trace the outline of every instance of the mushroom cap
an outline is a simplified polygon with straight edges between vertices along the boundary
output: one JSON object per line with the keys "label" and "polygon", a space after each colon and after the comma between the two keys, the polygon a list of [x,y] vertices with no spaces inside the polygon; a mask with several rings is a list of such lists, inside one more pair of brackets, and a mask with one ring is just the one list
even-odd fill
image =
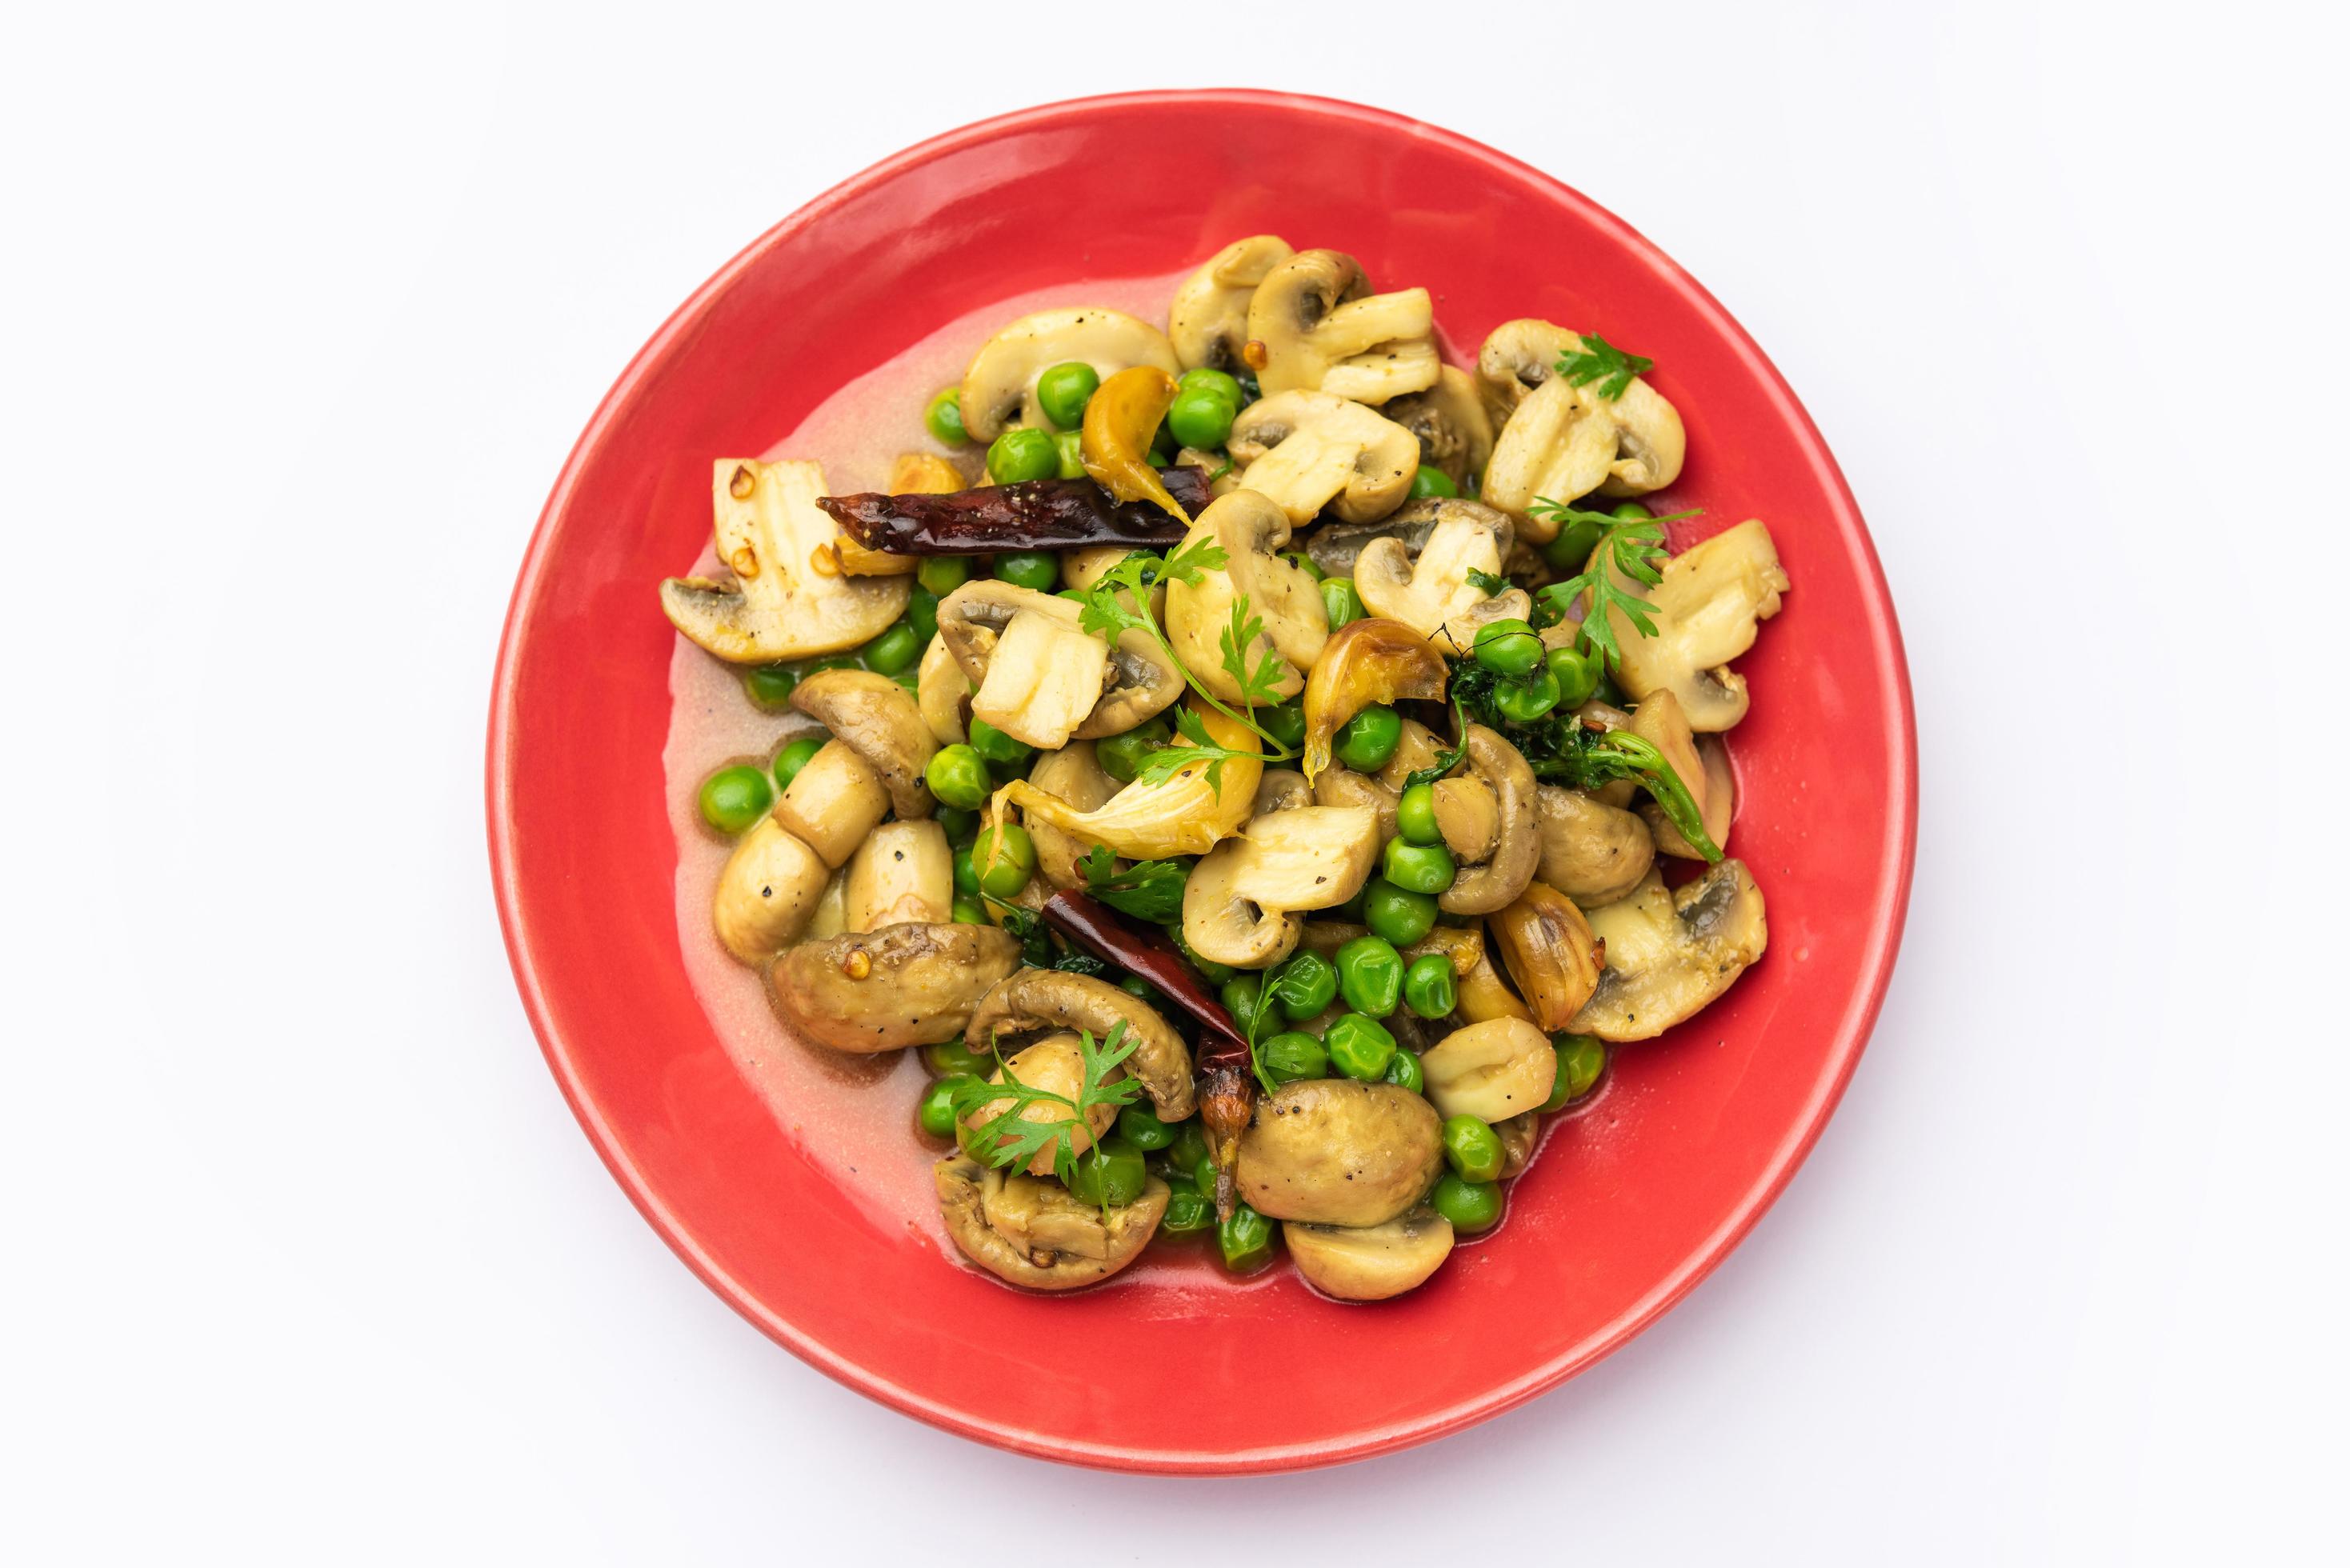
{"label": "mushroom cap", "polygon": [[1238,240],[1223,248],[1177,287],[1170,302],[1169,339],[1183,369],[1206,367],[1236,372],[1245,368],[1242,351],[1248,337],[1249,302],[1267,275],[1295,254],[1293,247],[1277,235],[1261,234]]}
{"label": "mushroom cap", "polygon": [[1531,1164],[1538,1149],[1543,1116],[1539,1111],[1526,1111],[1492,1127],[1503,1149],[1504,1160],[1500,1179],[1507,1180],[1522,1174]]}
{"label": "mushroom cap", "polygon": [[1331,522],[1317,528],[1304,546],[1310,560],[1327,576],[1352,577],[1363,550],[1375,540],[1391,538],[1399,541],[1416,562],[1440,523],[1457,518],[1494,533],[1495,556],[1506,560],[1517,530],[1509,515],[1472,499],[1454,497],[1426,497],[1410,500],[1383,519],[1358,524]]}
{"label": "mushroom cap", "polygon": [[831,881],[831,868],[806,844],[769,814],[762,817],[737,842],[718,879],[712,908],[713,928],[723,945],[740,961],[755,966],[789,946],[812,921]]}
{"label": "mushroom cap", "polygon": [[1284,1242],[1301,1275],[1315,1289],[1338,1300],[1358,1302],[1388,1300],[1414,1289],[1430,1278],[1448,1257],[1455,1240],[1451,1223],[1423,1205],[1382,1224],[1366,1227],[1347,1227],[1291,1221],[1284,1223]]}
{"label": "mushroom cap", "polygon": [[[722,460],[713,465],[713,532],[716,553],[734,576],[718,579],[690,577],[666,579],[660,589],[662,610],[677,631],[718,658],[739,663],[770,663],[855,649],[880,635],[905,611],[913,586],[909,577],[839,576],[833,550],[846,535],[815,501],[827,493],[821,466],[814,462]],[[827,574],[814,564],[821,553],[833,569]]]}
{"label": "mushroom cap", "polygon": [[1451,887],[1439,896],[1439,908],[1452,915],[1487,915],[1512,903],[1527,890],[1540,860],[1542,845],[1535,776],[1524,757],[1497,732],[1472,722],[1464,732],[1461,747],[1471,775],[1492,791],[1494,799],[1496,840],[1492,855],[1484,862],[1461,867]]}
{"label": "mushroom cap", "polygon": [[1790,582],[1766,525],[1752,518],[1683,551],[1666,563],[1657,586],[1638,585],[1617,573],[1614,580],[1651,602],[1656,636],[1638,636],[1619,609],[1612,611],[1622,652],[1617,672],[1625,691],[1642,700],[1665,689],[1674,692],[1692,731],[1718,734],[1742,720],[1750,701],[1744,678],[1728,669],[1728,662],[1752,648],[1760,621],[1778,614]]}
{"label": "mushroom cap", "polygon": [[1582,339],[1577,334],[1542,318],[1517,318],[1494,327],[1479,351],[1476,387],[1492,428],[1501,429],[1531,391],[1555,377],[1560,358],[1583,348]]}
{"label": "mushroom cap", "polygon": [[1084,361],[1105,380],[1120,369],[1148,365],[1174,375],[1182,369],[1165,334],[1138,317],[1101,306],[1074,306],[1042,311],[1016,319],[987,340],[969,364],[959,392],[964,429],[976,442],[989,442],[1014,423],[1049,430],[1036,398],[1036,382],[1045,370],[1063,362]]}
{"label": "mushroom cap", "polygon": [[1182,925],[1186,942],[1210,961],[1260,970],[1286,958],[1300,938],[1298,912],[1336,907],[1359,892],[1371,873],[1381,843],[1377,812],[1363,806],[1298,805],[1260,815],[1239,836],[1224,841],[1195,865],[1185,885]]}
{"label": "mushroom cap", "polygon": [[1053,970],[1024,967],[998,979],[971,1015],[963,1036],[973,1051],[995,1049],[999,1041],[1044,1031],[1074,1030],[1087,1032],[1103,1044],[1120,1023],[1136,1049],[1122,1064],[1126,1074],[1141,1083],[1160,1119],[1171,1122],[1185,1119],[1195,1108],[1191,1056],[1181,1038],[1155,1008],[1117,986],[1090,976]]}
{"label": "mushroom cap", "polygon": [[1263,630],[1242,654],[1253,670],[1268,652],[1278,657],[1281,668],[1272,691],[1278,701],[1297,693],[1329,638],[1327,611],[1314,578],[1277,552],[1290,540],[1291,522],[1277,504],[1254,491],[1242,489],[1222,496],[1203,509],[1182,545],[1211,541],[1224,552],[1224,566],[1201,573],[1197,583],[1173,579],[1167,584],[1166,631],[1178,656],[1205,687],[1228,703],[1243,701],[1242,685],[1223,664],[1222,639],[1231,631],[1233,611],[1242,596],[1249,599],[1249,613],[1262,621]]}
{"label": "mushroom cap", "polygon": [[1440,366],[1433,338],[1432,302],[1424,287],[1370,296],[1367,279],[1356,258],[1336,250],[1315,249],[1297,253],[1270,269],[1252,296],[1247,314],[1247,337],[1263,348],[1260,387],[1269,396],[1294,390],[1321,391],[1366,403],[1378,403],[1435,385]]}
{"label": "mushroom cap", "polygon": [[1445,1116],[1469,1115],[1493,1125],[1541,1106],[1554,1089],[1556,1057],[1547,1034],[1533,1023],[1506,1015],[1455,1029],[1423,1054],[1421,1063],[1429,1101]]}
{"label": "mushroom cap", "polygon": [[1343,521],[1364,524],[1388,515],[1406,498],[1419,464],[1419,444],[1413,433],[1362,404],[1326,391],[1297,389],[1267,396],[1240,411],[1228,440],[1228,451],[1240,469],[1240,486],[1274,500],[1294,524],[1304,524],[1327,505]]}
{"label": "mushroom cap", "polygon": [[893,679],[866,670],[830,670],[806,676],[793,690],[790,700],[793,707],[816,720],[838,741],[853,750],[880,779],[900,820],[928,817],[935,804],[925,780],[925,770],[940,746],[911,694]]}
{"label": "mushroom cap", "polygon": [[[1662,488],[1677,478],[1685,458],[1686,434],[1676,409],[1643,379],[1635,377],[1617,399],[1603,399],[1594,386],[1573,387],[1556,375],[1557,360],[1586,347],[1581,336],[1548,321],[1524,317],[1496,327],[1480,351],[1478,386],[1487,411],[1499,429],[1482,494],[1521,517],[1535,494],[1566,502],[1596,489],[1611,495],[1633,496]],[[1548,531],[1529,534],[1538,543],[1553,535]],[[1530,519],[1539,530],[1552,525]]]}
{"label": "mushroom cap", "polygon": [[1637,887],[1653,864],[1656,849],[1649,827],[1633,812],[1604,804],[1585,792],[1545,784],[1537,789],[1537,812],[1543,845],[1537,876],[1586,909],[1620,899]]}
{"label": "mushroom cap", "polygon": [[[1028,774],[1031,784],[1066,801],[1081,811],[1096,810],[1118,792],[1118,784],[1100,767],[1092,741],[1072,741],[1065,747],[1039,757]],[[1035,817],[1025,825],[1034,844],[1038,871],[1054,888],[1084,890],[1087,883],[1076,862],[1091,850],[1093,844]]]}
{"label": "mushroom cap", "polygon": [[1420,463],[1445,472],[1458,485],[1465,484],[1471,474],[1482,474],[1491,457],[1495,430],[1472,378],[1461,369],[1447,365],[1440,367],[1438,381],[1427,390],[1394,399],[1381,407],[1383,416],[1410,431],[1420,442]]}
{"label": "mushroom cap", "polygon": [[772,1008],[785,1025],[816,1044],[847,1052],[868,1053],[949,1042],[962,1034],[973,1010],[991,988],[1020,965],[1020,943],[993,925],[908,923],[801,944],[784,951],[767,970],[767,991]]}
{"label": "mushroom cap", "polygon": [[[1078,1033],[1064,1030],[1048,1033],[1020,1047],[989,1075],[988,1084],[1001,1086],[1012,1081],[1061,1097],[1066,1106],[1042,1101],[1019,1102],[1009,1096],[978,1104],[961,1118],[967,1134],[976,1142],[993,1121],[1016,1111],[1019,1121],[1051,1126],[1074,1119],[1068,1110],[1081,1098],[1086,1079],[1084,1054]],[[1109,1102],[1088,1105],[1083,1122],[1069,1128],[1068,1149],[1072,1156],[1084,1156],[1116,1121],[1118,1108]],[[1040,1177],[1055,1174],[1058,1139],[1035,1150],[1024,1168],[1028,1174]],[[1119,1082],[1124,1075],[1114,1072],[1107,1082]]]}
{"label": "mushroom cap", "polygon": [[[1026,609],[1075,631],[1081,629],[1083,608],[1076,602],[993,579],[972,579],[941,599],[937,610],[939,635],[973,688],[983,685],[997,645],[1014,616]],[[1146,632],[1133,629],[1122,631],[1109,651],[1105,690],[1088,716],[1072,732],[1071,739],[1094,740],[1125,732],[1170,707],[1185,689],[1182,673]]]}
{"label": "mushroom cap", "polygon": [[1277,1219],[1347,1226],[1381,1225],[1412,1209],[1436,1179],[1442,1166],[1440,1118],[1429,1100],[1399,1085],[1325,1078],[1293,1082],[1258,1101],[1252,1122],[1240,1139],[1236,1177],[1240,1195],[1261,1213]]}
{"label": "mushroom cap", "polygon": [[1762,895],[1741,860],[1724,859],[1677,890],[1668,890],[1654,868],[1628,898],[1589,911],[1590,929],[1606,945],[1607,964],[1596,990],[1567,1027],[1614,1043],[1648,1039],[1692,1016],[1725,992],[1766,950],[1768,935]]}
{"label": "mushroom cap", "polygon": [[[1431,519],[1424,531],[1414,521],[1407,534],[1367,540],[1360,548],[1352,574],[1358,592],[1370,614],[1399,621],[1458,656],[1471,650],[1478,628],[1493,619],[1527,619],[1533,602],[1522,589],[1511,588],[1493,596],[1470,579],[1472,572],[1500,576],[1511,544],[1512,531],[1506,516],[1475,502],[1446,501],[1425,514]],[[1404,510],[1418,511],[1427,502]]]}
{"label": "mushroom cap", "polygon": [[959,1152],[941,1160],[932,1168],[943,1220],[951,1237],[968,1259],[1010,1283],[1046,1292],[1075,1289],[1107,1279],[1138,1257],[1159,1224],[1172,1191],[1163,1180],[1147,1177],[1143,1192],[1133,1203],[1105,1211],[1078,1201],[1057,1183],[987,1168]]}
{"label": "mushroom cap", "polygon": [[917,705],[929,729],[941,746],[966,742],[970,698],[975,688],[948,648],[942,634],[934,633],[918,667]]}
{"label": "mushroom cap", "polygon": [[845,931],[866,932],[907,923],[943,923],[951,920],[953,892],[951,854],[944,829],[936,820],[918,819],[885,823],[873,829],[843,867],[843,922]]}

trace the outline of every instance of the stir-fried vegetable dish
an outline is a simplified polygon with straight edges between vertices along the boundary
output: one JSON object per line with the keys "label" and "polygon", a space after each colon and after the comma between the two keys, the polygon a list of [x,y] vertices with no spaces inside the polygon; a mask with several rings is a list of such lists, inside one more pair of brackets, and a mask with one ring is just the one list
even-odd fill
{"label": "stir-fried vegetable dish", "polygon": [[797,1039],[843,1053],[920,1052],[933,1076],[918,1109],[947,1234],[972,1262],[1014,1284],[1051,1292],[1102,1282],[1154,1244],[1204,1245],[1238,1274],[1288,1258],[1313,1287],[1345,1301],[1388,1299],[1429,1281],[1460,1240],[1493,1228],[1550,1119],[1594,1094],[1614,1048],[1655,1038],[1719,999],[1765,951],[1763,893],[1730,849],[1736,781],[1724,741],[1751,701],[1739,659],[1790,586],[1767,527],[1662,506],[1686,455],[1681,416],[1644,378],[1655,366],[1595,332],[1524,318],[1494,328],[1470,369],[1442,360],[1427,289],[1377,292],[1352,256],[1260,235],[1231,244],[1175,289],[1165,326],[1087,305],[1029,314],[974,346],[963,379],[905,413],[907,447],[883,493],[830,495],[816,460],[716,462],[713,575],[664,582],[661,607],[686,639],[742,669],[748,702],[805,717],[766,765],[728,765],[701,781],[701,817],[734,844],[711,899],[715,932]]}

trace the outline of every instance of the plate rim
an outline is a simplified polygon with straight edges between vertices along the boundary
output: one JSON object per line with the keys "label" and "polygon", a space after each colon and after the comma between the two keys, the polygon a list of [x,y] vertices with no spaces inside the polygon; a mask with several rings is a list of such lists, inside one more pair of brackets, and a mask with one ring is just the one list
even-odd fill
{"label": "plate rim", "polygon": [[[1395,111],[1334,98],[1252,88],[1132,91],[1055,100],[972,121],[912,144],[837,182],[754,238],[671,313],[615,379],[571,447],[532,531],[505,612],[493,678],[485,760],[487,833],[493,890],[515,983],[547,1066],[593,1148],[649,1225],[719,1299],[804,1362],[860,1394],[955,1435],[1035,1458],[1112,1470],[1173,1475],[1232,1475],[1298,1470],[1352,1462],[1438,1439],[1521,1406],[1597,1364],[1657,1321],[1721,1265],[1776,1201],[1826,1128],[1870,1040],[1898,956],[1914,876],[1918,794],[1915,708],[1903,640],[1881,562],[1855,496],[1815,423],[1770,358],[1706,287],[1629,223],[1544,171],[1463,135]],[[566,508],[589,454],[682,329],[720,300],[766,252],[873,185],[979,143],[1076,116],[1173,103],[1233,104],[1347,120],[1423,140],[1539,186],[1619,244],[1700,312],[1721,339],[1752,368],[1773,408],[1794,427],[1832,505],[1832,521],[1859,563],[1867,629],[1881,659],[1896,733],[1886,836],[1888,857],[1877,885],[1887,914],[1875,925],[1862,959],[1864,974],[1836,1030],[1836,1072],[1820,1086],[1760,1176],[1717,1228],[1654,1287],[1576,1350],[1430,1415],[1315,1442],[1210,1452],[1143,1449],[1050,1437],[950,1408],[847,1358],[769,1310],[704,1251],[629,1158],[573,1069],[569,1047],[553,1025],[516,887],[513,837],[513,702],[524,626],[547,557],[555,518]]]}

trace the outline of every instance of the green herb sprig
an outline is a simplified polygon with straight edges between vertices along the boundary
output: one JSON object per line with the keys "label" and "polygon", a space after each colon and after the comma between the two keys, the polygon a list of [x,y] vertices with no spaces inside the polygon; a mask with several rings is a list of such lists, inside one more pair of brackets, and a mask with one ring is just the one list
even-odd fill
{"label": "green herb sprig", "polygon": [[1597,396],[1612,402],[1621,399],[1633,379],[1655,368],[1653,359],[1619,349],[1596,334],[1583,334],[1583,350],[1565,352],[1555,365],[1556,372],[1578,388],[1597,382]]}
{"label": "green herb sprig", "polygon": [[1123,872],[1115,870],[1116,858],[1105,846],[1097,845],[1077,861],[1091,897],[1118,911],[1150,924],[1166,925],[1180,919],[1191,862],[1179,859],[1139,860]]}
{"label": "green herb sprig", "polygon": [[1574,577],[1541,589],[1537,596],[1544,625],[1558,623],[1579,597],[1589,594],[1578,639],[1587,647],[1606,656],[1611,668],[1621,662],[1622,651],[1611,611],[1621,611],[1627,622],[1642,637],[1656,636],[1657,627],[1650,616],[1657,606],[1617,583],[1617,575],[1653,587],[1661,581],[1662,563],[1669,558],[1664,538],[1664,524],[1695,518],[1702,514],[1695,508],[1657,518],[1624,519],[1539,497],[1529,506],[1529,514],[1555,523],[1562,528],[1583,526],[1596,529],[1596,546],[1590,566]]}
{"label": "green herb sprig", "polygon": [[[998,1054],[1001,1084],[975,1080],[954,1092],[951,1102],[957,1121],[964,1121],[1000,1103],[1006,1106],[978,1127],[970,1143],[975,1157],[998,1168],[1024,1168],[1049,1147],[1054,1169],[1066,1185],[1076,1170],[1075,1132],[1087,1126],[1088,1113],[1101,1107],[1122,1107],[1138,1097],[1143,1085],[1134,1078],[1108,1079],[1134,1052],[1137,1042],[1127,1037],[1127,1024],[1120,1020],[1098,1045],[1090,1032],[1079,1031],[1083,1074],[1076,1099],[1019,1081]],[[1059,1118],[1032,1118],[1023,1113],[1037,1106],[1063,1107],[1068,1114]]]}

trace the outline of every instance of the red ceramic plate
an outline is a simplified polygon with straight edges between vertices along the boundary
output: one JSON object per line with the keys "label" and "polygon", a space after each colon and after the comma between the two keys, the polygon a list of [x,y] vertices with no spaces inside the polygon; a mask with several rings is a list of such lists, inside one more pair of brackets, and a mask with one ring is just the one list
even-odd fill
{"label": "red ceramic plate", "polygon": [[[1050,105],[950,133],[863,172],[785,220],[723,268],[652,337],[598,410],[555,486],[516,584],[496,676],[488,750],[488,821],[497,895],[518,986],[558,1083],[616,1178],[684,1261],[743,1314],[813,1366],[911,1415],[989,1443],[1056,1459],[1128,1469],[1223,1473],[1327,1465],[1458,1430],[1548,1389],[1627,1341],[1714,1268],[1777,1194],[1818,1135],[1861,1053],[1894,961],[1910,875],[1915,804],[1913,719],[1897,625],[1863,521],[1817,431],[1762,353],[1705,291],[1625,223],[1546,175],[1453,134],[1394,115],[1329,100],[1232,91],[1139,95]],[[1770,524],[1795,587],[1742,666],[1757,699],[1733,740],[1743,798],[1733,841],[1769,899],[1770,952],[1723,1001],[1666,1040],[1621,1051],[1600,1095],[1552,1137],[1496,1235],[1462,1250],[1426,1289],[1380,1307],[1323,1301],[1283,1268],[1250,1288],[1146,1283],[1048,1300],[1012,1292],[941,1257],[928,1235],[867,1223],[768,1112],[713,1036],[681,968],[661,763],[672,634],[655,607],[654,584],[687,567],[708,538],[712,458],[762,452],[829,391],[973,306],[1074,277],[1148,275],[1202,258],[1232,238],[1265,230],[1355,253],[1381,285],[1426,284],[1451,341],[1470,346],[1519,315],[1593,327],[1657,360],[1651,379],[1686,418],[1690,457],[1673,502],[1707,508],[1710,527],[1756,515]]]}

